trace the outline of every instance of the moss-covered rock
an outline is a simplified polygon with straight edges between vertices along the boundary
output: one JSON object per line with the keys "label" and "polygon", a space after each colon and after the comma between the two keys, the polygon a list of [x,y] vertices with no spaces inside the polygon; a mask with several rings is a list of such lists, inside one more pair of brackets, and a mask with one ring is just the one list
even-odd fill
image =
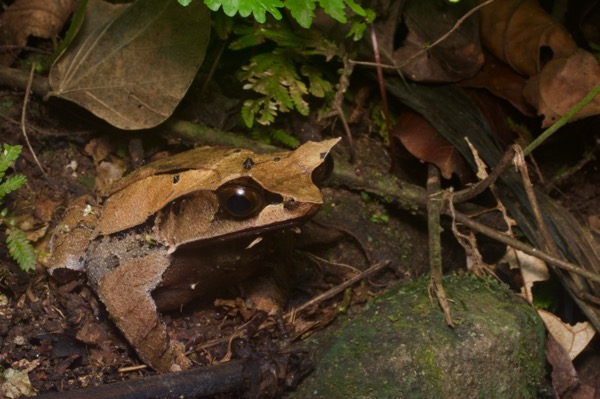
{"label": "moss-covered rock", "polygon": [[338,330],[331,329],[316,336],[308,344],[317,355],[316,371],[289,397],[298,398],[354,399],[365,398],[381,399],[394,398],[534,398],[539,396],[545,361],[544,344],[545,332],[543,324],[533,309],[502,285],[490,279],[481,279],[471,276],[449,276],[444,279],[444,286],[450,301],[455,328],[448,327],[438,306],[434,306],[428,295],[428,279],[418,279],[408,284],[395,287],[372,303],[358,316],[346,321]]}

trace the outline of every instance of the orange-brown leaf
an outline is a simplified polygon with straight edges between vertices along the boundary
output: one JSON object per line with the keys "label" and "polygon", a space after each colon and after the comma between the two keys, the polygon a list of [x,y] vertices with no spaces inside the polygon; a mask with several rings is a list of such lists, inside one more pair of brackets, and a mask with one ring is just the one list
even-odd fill
{"label": "orange-brown leaf", "polygon": [[537,75],[543,66],[546,57],[551,58],[557,58],[568,57],[577,50],[577,46],[565,28],[556,21],[541,8],[536,0],[505,0],[494,2],[480,9],[481,27],[481,36],[484,46],[500,59],[508,64],[517,71],[528,76]]}
{"label": "orange-brown leaf", "polygon": [[449,180],[455,173],[462,181],[468,175],[468,169],[464,160],[456,149],[442,136],[420,115],[414,112],[410,111],[402,114],[392,132],[393,136],[398,138],[410,153],[422,161],[431,163],[437,166],[440,170],[443,177]]}
{"label": "orange-brown leaf", "polygon": [[479,73],[472,78],[461,81],[460,85],[464,87],[479,88],[485,89],[494,95],[507,101],[511,104],[523,114],[527,116],[534,116],[535,112],[531,105],[527,102],[524,96],[523,91],[527,81],[524,77],[497,60],[497,59],[487,52],[484,65]]}
{"label": "orange-brown leaf", "polygon": [[[550,61],[543,69],[539,75],[529,80],[524,91],[525,96],[532,105],[538,109],[538,114],[544,115],[543,127],[548,127],[559,118],[564,115],[597,85],[600,83],[600,66],[593,55],[583,50],[579,50],[570,57],[566,58],[560,58]],[[597,96],[570,120],[572,121],[594,115],[600,114],[600,96]]]}

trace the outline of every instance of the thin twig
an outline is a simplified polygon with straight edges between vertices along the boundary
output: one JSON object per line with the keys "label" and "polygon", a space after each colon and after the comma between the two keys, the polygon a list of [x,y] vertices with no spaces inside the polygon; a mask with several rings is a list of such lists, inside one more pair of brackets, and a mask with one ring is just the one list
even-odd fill
{"label": "thin twig", "polygon": [[242,336],[245,332],[247,327],[252,324],[255,320],[251,319],[240,326],[237,326],[232,333],[227,336],[213,339],[209,341],[202,342],[201,344],[196,346],[192,349],[185,352],[186,356],[214,346],[222,344],[231,342],[232,339]]}
{"label": "thin twig", "polygon": [[383,110],[385,125],[386,123],[387,136],[391,154],[391,159],[390,170],[393,170],[395,165],[395,156],[396,152],[395,147],[395,142],[391,133],[391,119],[389,113],[387,94],[385,87],[383,72],[381,65],[378,42],[375,29],[371,25],[371,38],[376,66],[379,87]]}
{"label": "thin twig", "polygon": [[429,255],[431,276],[429,288],[430,296],[435,296],[444,314],[446,322],[450,327],[454,327],[454,323],[451,316],[450,308],[442,282],[443,273],[442,268],[441,239],[442,228],[440,222],[440,218],[443,202],[443,192],[440,183],[440,173],[436,166],[429,164],[428,167],[427,190],[428,198],[427,202],[428,218]]}
{"label": "thin twig", "polygon": [[372,266],[343,283],[338,285],[323,293],[313,298],[300,306],[293,309],[285,314],[284,318],[290,320],[292,316],[309,307],[324,301],[333,297],[348,287],[378,271],[388,266],[390,261],[382,263],[378,263]]}
{"label": "thin twig", "polygon": [[148,368],[148,366],[144,364],[139,364],[141,365],[136,365],[132,366],[122,367],[117,370],[117,372],[121,373],[125,373],[137,371],[142,370]]}
{"label": "thin twig", "polygon": [[32,63],[31,69],[27,86],[25,91],[25,95],[23,103],[21,118],[21,129],[25,140],[30,152],[32,155],[37,165],[46,179],[49,179],[37,156],[33,149],[29,140],[26,128],[26,112],[30,94],[35,70],[36,66],[36,63]]}
{"label": "thin twig", "polygon": [[554,240],[551,235],[547,225],[542,215],[534,190],[533,185],[529,176],[525,163],[524,153],[519,146],[513,146],[515,153],[515,163],[520,173],[528,199],[532,208],[533,214],[539,228],[547,250],[553,257],[560,257],[560,252]]}
{"label": "thin twig", "polygon": [[348,140],[350,148],[350,162],[354,162],[353,161],[355,157],[355,154],[352,135],[351,132],[349,125],[347,121],[343,110],[339,104],[335,104],[335,108],[340,119],[342,123],[346,137]]}
{"label": "thin twig", "polygon": [[315,220],[311,220],[310,223],[317,226],[328,229],[334,229],[350,237],[357,244],[360,249],[366,260],[367,264],[373,263],[371,257],[367,248],[360,238],[353,232],[348,229],[341,226],[336,226],[325,223]]}
{"label": "thin twig", "polygon": [[360,270],[353,266],[347,264],[335,262],[332,262],[312,254],[308,252],[307,252],[303,254],[306,256],[318,264],[318,263],[322,263],[328,265],[348,269],[355,273],[360,273]]}
{"label": "thin twig", "polygon": [[350,61],[353,63],[359,65],[380,67],[388,69],[400,69],[406,65],[414,59],[420,56],[429,50],[448,38],[466,19],[481,8],[491,3],[495,0],[488,0],[476,6],[460,18],[451,29],[441,36],[430,45],[424,48],[406,59],[402,64],[398,65],[382,65],[377,62],[373,63],[374,62]]}
{"label": "thin twig", "polygon": [[460,18],[457,21],[451,29],[435,41],[429,46],[421,50],[405,60],[402,64],[401,64],[396,67],[399,69],[406,65],[414,59],[425,53],[431,49],[431,48],[436,46],[440,43],[448,38],[464,21],[481,8],[491,3],[495,0],[488,0],[476,6]]}
{"label": "thin twig", "polygon": [[492,171],[486,178],[467,188],[456,192],[453,194],[452,199],[453,203],[461,203],[467,201],[476,197],[482,193],[493,184],[504,171],[510,166],[515,154],[515,146],[511,146],[505,153],[494,169]]}
{"label": "thin twig", "polygon": [[332,111],[326,114],[321,118],[327,118],[334,115],[339,115],[342,120],[349,146],[351,162],[353,162],[355,154],[354,142],[348,125],[345,119],[345,117],[342,111],[342,106],[344,99],[344,97],[350,84],[350,78],[354,67],[349,61],[347,55],[342,56],[343,68],[337,86],[333,102],[331,107]]}
{"label": "thin twig", "polygon": [[[378,175],[365,172],[359,175],[354,173],[354,168],[340,160],[336,164],[336,168],[332,177],[333,183],[338,186],[343,186],[352,190],[359,190],[394,201],[400,207],[411,212],[425,208],[427,203],[426,191],[422,188],[403,181],[388,175]],[[600,274],[588,271],[574,264],[556,258],[540,250],[523,243],[512,237],[501,233],[494,229],[470,219],[466,215],[459,212],[452,213],[448,206],[442,212],[451,217],[456,216],[457,220],[466,226],[489,237],[554,265],[559,268],[588,278],[593,281],[600,282]]]}
{"label": "thin twig", "polygon": [[574,273],[600,283],[600,275],[582,268],[572,263],[562,260],[550,255],[545,252],[530,246],[512,237],[498,231],[488,226],[471,219],[466,215],[455,210],[453,215],[457,221],[473,230],[485,235],[491,238],[537,258],[552,264],[558,268]]}

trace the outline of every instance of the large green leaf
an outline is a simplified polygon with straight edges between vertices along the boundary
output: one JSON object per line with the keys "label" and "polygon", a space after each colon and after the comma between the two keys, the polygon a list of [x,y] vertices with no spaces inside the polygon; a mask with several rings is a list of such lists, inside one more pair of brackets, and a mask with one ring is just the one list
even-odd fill
{"label": "large green leaf", "polygon": [[71,45],[57,60],[50,71],[51,94],[75,102],[117,127],[124,129],[142,129],[156,126],[169,117],[187,90],[203,61],[210,34],[210,12],[199,0],[183,8],[176,0],[139,0],[129,6],[110,4],[100,0],[89,0],[83,25]]}

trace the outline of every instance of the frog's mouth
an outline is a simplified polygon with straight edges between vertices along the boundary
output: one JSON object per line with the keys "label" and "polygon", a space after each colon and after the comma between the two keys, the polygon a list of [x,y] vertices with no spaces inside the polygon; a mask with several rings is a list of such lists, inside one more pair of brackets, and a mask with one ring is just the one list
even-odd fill
{"label": "frog's mouth", "polygon": [[[292,229],[301,226],[317,213],[321,204],[303,204],[304,206],[299,216],[290,218],[284,220],[274,221],[262,213],[255,217],[245,221],[226,219],[219,220],[215,219],[213,222],[214,228],[210,228],[211,236],[187,241],[182,240],[181,242],[169,246],[168,252],[171,253],[178,249],[199,248],[232,241],[244,238],[248,238],[249,244],[261,236],[275,231]],[[231,229],[233,222],[236,228]],[[222,234],[215,233],[223,230]]]}

